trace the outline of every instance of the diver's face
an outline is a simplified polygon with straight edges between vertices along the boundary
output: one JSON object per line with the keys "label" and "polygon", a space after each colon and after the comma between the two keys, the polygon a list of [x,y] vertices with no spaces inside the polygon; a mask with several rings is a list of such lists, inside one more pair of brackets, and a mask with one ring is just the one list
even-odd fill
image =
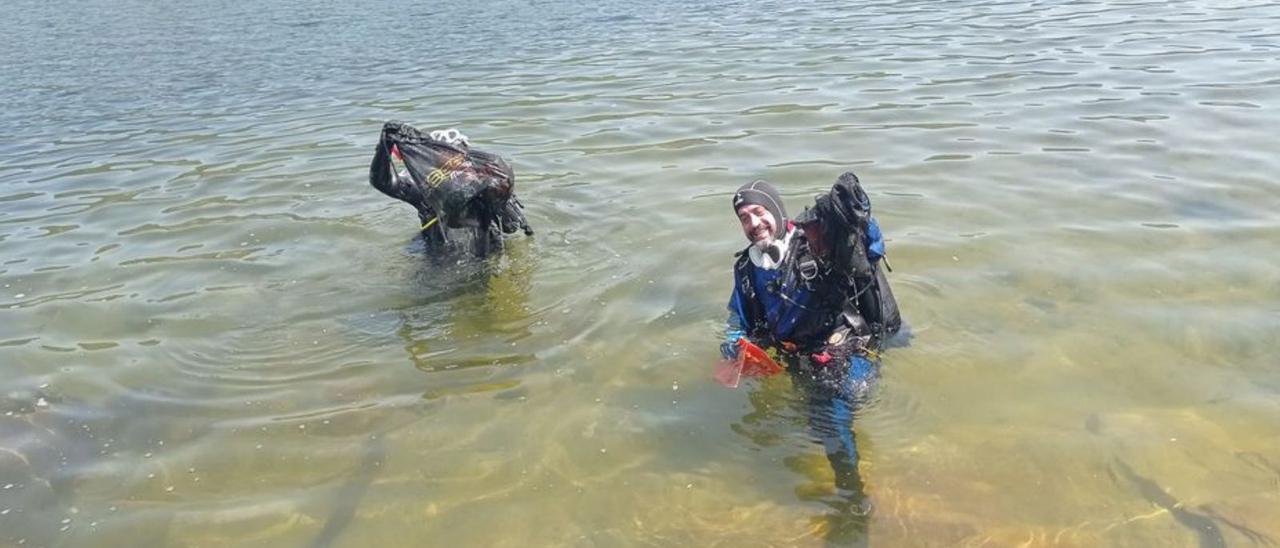
{"label": "diver's face", "polygon": [[753,243],[766,242],[772,238],[777,226],[777,221],[769,211],[762,206],[754,204],[748,204],[738,208],[737,213],[743,231],[748,240]]}

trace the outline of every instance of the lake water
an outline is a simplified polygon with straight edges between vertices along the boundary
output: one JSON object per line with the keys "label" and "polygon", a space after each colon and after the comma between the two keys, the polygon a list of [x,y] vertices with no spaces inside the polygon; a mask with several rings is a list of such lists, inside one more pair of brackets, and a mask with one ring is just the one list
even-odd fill
{"label": "lake water", "polygon": [[[881,546],[1239,546],[1280,544],[1280,217],[1280,7],[1268,2],[867,2],[448,3],[51,1],[8,0],[0,14],[0,546],[812,546],[868,543]],[[915,337],[910,347],[885,352],[880,391],[855,422],[873,514],[864,534],[843,535],[829,468],[784,377],[726,390],[711,379],[735,251],[745,244],[728,204],[733,188],[757,176],[775,182],[794,213],[848,169],[860,174],[887,235],[893,285]],[[462,129],[478,148],[510,157],[535,237],[512,239],[505,255],[487,263],[431,264],[413,244],[414,212],[368,187],[368,166],[382,121]]]}

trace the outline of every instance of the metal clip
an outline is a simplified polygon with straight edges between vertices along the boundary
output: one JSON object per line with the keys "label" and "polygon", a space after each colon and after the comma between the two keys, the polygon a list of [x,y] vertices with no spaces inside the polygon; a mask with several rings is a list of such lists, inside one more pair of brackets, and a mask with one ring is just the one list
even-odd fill
{"label": "metal clip", "polygon": [[799,265],[799,272],[802,279],[807,282],[815,279],[818,275],[819,269],[816,261],[810,258]]}

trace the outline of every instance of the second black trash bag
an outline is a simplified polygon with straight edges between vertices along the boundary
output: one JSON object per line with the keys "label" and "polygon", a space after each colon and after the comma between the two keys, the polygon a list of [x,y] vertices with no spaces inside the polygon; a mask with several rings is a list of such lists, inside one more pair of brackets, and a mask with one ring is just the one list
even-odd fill
{"label": "second black trash bag", "polygon": [[828,250],[825,260],[833,271],[843,273],[840,287],[856,304],[857,310],[848,310],[848,317],[859,317],[867,323],[877,345],[898,332],[902,324],[899,308],[884,271],[888,266],[884,259],[885,245],[879,224],[872,214],[870,200],[856,175],[847,171],[839,177],[828,193],[815,197],[815,204],[796,217],[795,221],[808,232],[811,227],[815,232],[809,237],[821,240]]}
{"label": "second black trash bag", "polygon": [[[514,173],[507,161],[499,156],[470,148],[465,138],[455,130],[425,133],[407,124],[393,121],[384,124],[370,169],[370,184],[382,192],[412,205],[418,212],[423,234],[429,246],[439,247],[459,244],[456,234],[467,234],[477,255],[483,256],[502,247],[502,235],[521,231],[530,236],[533,232],[521,210],[523,206],[516,197]],[[403,163],[404,169],[398,171],[392,160]]]}

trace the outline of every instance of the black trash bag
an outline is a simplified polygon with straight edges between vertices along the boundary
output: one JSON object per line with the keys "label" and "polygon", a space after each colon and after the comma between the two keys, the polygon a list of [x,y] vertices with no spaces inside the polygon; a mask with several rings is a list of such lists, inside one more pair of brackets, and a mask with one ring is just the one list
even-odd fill
{"label": "black trash bag", "polygon": [[[533,232],[522,212],[523,207],[514,192],[515,177],[510,165],[500,156],[473,149],[456,131],[451,131],[453,139],[442,137],[441,132],[425,133],[403,123],[391,121],[384,125],[370,168],[370,184],[383,193],[412,205],[418,213],[427,245],[449,245],[460,229],[472,239],[474,252],[482,256],[502,247],[502,235],[522,231],[529,236]],[[397,170],[392,160],[403,163],[404,170]]]}
{"label": "black trash bag", "polygon": [[795,221],[809,232],[813,230],[824,251],[823,258],[833,272],[842,273],[841,288],[847,293],[845,302],[850,309],[845,311],[848,323],[852,322],[854,314],[865,321],[874,346],[898,332],[902,323],[897,303],[884,272],[888,265],[883,259],[884,247],[878,223],[872,215],[870,200],[855,173],[847,172],[839,177],[829,192],[816,198],[814,206],[805,210]]}

